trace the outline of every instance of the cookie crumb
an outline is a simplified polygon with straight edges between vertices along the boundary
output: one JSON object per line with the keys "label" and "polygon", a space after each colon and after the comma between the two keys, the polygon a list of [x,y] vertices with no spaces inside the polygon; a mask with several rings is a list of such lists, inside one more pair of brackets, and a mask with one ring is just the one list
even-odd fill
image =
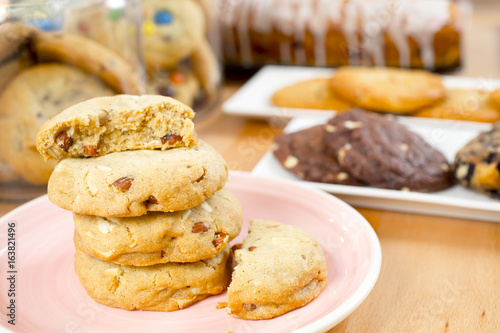
{"label": "cookie crumb", "polygon": [[228,304],[227,302],[219,302],[218,304],[217,302],[216,309],[220,309],[225,308],[229,305]]}

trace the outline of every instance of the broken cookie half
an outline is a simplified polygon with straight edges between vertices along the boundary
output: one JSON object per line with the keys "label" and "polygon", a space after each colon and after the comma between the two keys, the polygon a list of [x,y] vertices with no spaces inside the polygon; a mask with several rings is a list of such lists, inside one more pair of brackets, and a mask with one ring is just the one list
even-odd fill
{"label": "broken cookie half", "polygon": [[195,114],[191,108],[169,97],[148,95],[139,96],[127,95],[119,95],[108,97],[98,97],[72,106],[46,122],[39,131],[37,137],[37,148],[46,160],[73,157],[89,157],[100,156],[115,152],[131,150],[145,150],[159,149],[163,150],[176,147],[190,147],[196,145],[197,141],[192,120]]}
{"label": "broken cookie half", "polygon": [[232,281],[228,289],[228,302],[226,311],[233,316],[238,318],[254,320],[274,318],[292,310],[306,305],[319,295],[326,285],[327,269],[324,253],[317,241],[310,235],[300,228],[270,220],[251,220],[248,235],[242,243],[233,246],[235,261],[235,267],[232,277]]}

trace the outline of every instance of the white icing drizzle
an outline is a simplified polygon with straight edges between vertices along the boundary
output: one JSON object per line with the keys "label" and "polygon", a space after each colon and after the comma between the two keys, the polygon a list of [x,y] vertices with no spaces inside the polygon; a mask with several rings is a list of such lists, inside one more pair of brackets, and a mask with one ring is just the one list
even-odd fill
{"label": "white icing drizzle", "polygon": [[[372,63],[378,66],[385,66],[385,53],[384,32],[388,36],[398,50],[400,67],[410,67],[410,59],[409,36],[418,43],[423,66],[428,69],[436,67],[433,43],[435,34],[446,24],[453,23],[458,28],[463,28],[460,23],[450,22],[450,14],[449,7],[452,0],[246,0],[242,1],[228,0],[218,0],[221,22],[232,36],[232,27],[236,28],[239,44],[241,60],[244,65],[252,64],[251,43],[248,33],[250,29],[261,34],[269,34],[275,30],[286,36],[293,36],[294,45],[283,41],[279,46],[281,62],[291,63],[294,52],[296,64],[307,64],[306,52],[302,47],[307,32],[311,33],[314,39],[314,65],[326,65],[327,53],[326,36],[330,26],[339,26],[347,41],[349,50],[349,64],[354,65]],[[236,54],[236,47],[232,45],[224,45],[226,52],[230,57]],[[235,40],[232,38],[225,39],[230,42]]]}

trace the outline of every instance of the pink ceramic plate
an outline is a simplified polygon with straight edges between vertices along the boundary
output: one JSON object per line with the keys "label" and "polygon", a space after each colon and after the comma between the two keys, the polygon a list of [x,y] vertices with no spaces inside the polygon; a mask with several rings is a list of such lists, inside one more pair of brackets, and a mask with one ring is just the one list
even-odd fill
{"label": "pink ceramic plate", "polygon": [[[265,179],[242,173],[232,173],[228,186],[243,203],[245,227],[236,242],[240,241],[247,232],[248,221],[254,218],[273,219],[303,228],[315,237],[324,249],[328,267],[328,282],[324,291],[312,302],[306,306],[274,319],[259,321],[248,321],[232,318],[222,309],[217,311],[216,304],[226,300],[226,294],[211,297],[186,309],[170,313],[139,311],[128,311],[106,307],[91,300],[79,282],[74,270],[73,226],[71,213],[55,206],[44,196],[27,203],[0,219],[0,260],[1,274],[0,309],[0,331],[29,332],[222,332],[228,330],[232,332],[321,332],[333,327],[351,313],[366,297],[375,283],[379,273],[381,262],[381,249],[375,233],[366,220],[347,204],[328,194],[289,181]],[[16,321],[16,326],[8,325],[6,314],[9,302],[7,278],[7,236],[8,222],[16,224]]]}

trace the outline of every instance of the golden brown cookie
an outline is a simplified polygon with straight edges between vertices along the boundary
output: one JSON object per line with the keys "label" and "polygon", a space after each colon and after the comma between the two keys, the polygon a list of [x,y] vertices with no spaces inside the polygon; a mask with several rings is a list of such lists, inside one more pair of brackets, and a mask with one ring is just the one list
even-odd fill
{"label": "golden brown cookie", "polygon": [[490,93],[490,100],[496,108],[500,110],[500,89],[497,89]]}
{"label": "golden brown cookie", "polygon": [[282,88],[273,94],[272,99],[273,104],[280,107],[311,109],[320,109],[342,111],[352,108],[352,104],[347,101],[342,99],[335,95],[330,87],[330,78],[319,78],[300,82]]}
{"label": "golden brown cookie", "polygon": [[160,149],[164,150],[168,148],[192,146],[197,143],[192,120],[194,113],[191,108],[171,98],[157,95],[118,95],[95,98],[73,105],[49,120],[40,129],[37,136],[37,148],[46,160],[53,158],[58,159],[70,157],[94,157],[127,150],[150,149]]}
{"label": "golden brown cookie", "polygon": [[75,269],[81,283],[91,298],[97,302],[112,307],[128,310],[171,311],[185,308],[212,295],[218,294],[224,291],[229,283],[231,272],[231,251],[227,248],[213,258],[191,263],[171,263],[140,267],[120,265],[100,260],[77,250],[75,261]]}
{"label": "golden brown cookie", "polygon": [[56,32],[37,34],[33,40],[35,51],[40,61],[46,62],[50,61],[61,62],[78,67],[83,70],[99,77],[117,92],[127,94],[140,94],[142,90],[141,84],[137,70],[129,63],[123,59],[120,55],[90,39],[75,34]]}
{"label": "golden brown cookie", "polygon": [[118,152],[91,158],[67,158],[60,161],[49,180],[48,189],[49,199],[60,207],[81,214],[94,215],[106,217],[131,217],[144,215],[149,211],[169,212],[188,209],[199,205],[217,191],[224,187],[227,180],[228,174],[224,159],[208,144],[200,140],[198,146],[162,150],[141,150]]}
{"label": "golden brown cookie", "polygon": [[484,90],[470,89],[449,89],[445,100],[432,106],[416,112],[411,116],[434,118],[452,119],[459,120],[483,122],[494,122],[500,119],[500,109],[495,108],[490,97],[490,93]]}
{"label": "golden brown cookie", "polygon": [[224,188],[217,192],[200,205],[187,210],[169,213],[159,212],[151,212],[139,217],[115,218],[106,218],[89,215],[74,214],[75,232],[75,244],[76,248],[99,259],[125,265],[146,266],[170,262],[192,262],[214,257],[225,248],[228,243],[240,233],[243,220],[241,203],[228,189]]}
{"label": "golden brown cookie", "polygon": [[36,149],[36,136],[38,130],[49,118],[53,117],[66,108],[74,104],[93,97],[113,94],[115,93],[99,79],[76,68],[62,64],[41,64],[25,70],[10,82],[0,99],[0,153],[13,169],[18,174],[28,181],[35,184],[46,184],[52,171],[57,163],[53,161],[45,163]]}
{"label": "golden brown cookie", "polygon": [[411,70],[391,68],[351,67],[342,67],[336,71],[330,83],[334,93],[354,104],[355,106],[378,112],[390,112],[404,114],[411,113],[417,110],[434,104],[445,98],[446,92],[440,76],[421,70]]}
{"label": "golden brown cookie", "polygon": [[248,235],[244,240],[242,244],[233,246],[235,259],[235,267],[230,285],[228,289],[228,306],[226,310],[234,317],[253,320],[273,318],[305,305],[317,297],[326,285],[327,269],[325,258],[322,248],[314,238],[305,231],[297,227],[270,220],[251,220]]}

